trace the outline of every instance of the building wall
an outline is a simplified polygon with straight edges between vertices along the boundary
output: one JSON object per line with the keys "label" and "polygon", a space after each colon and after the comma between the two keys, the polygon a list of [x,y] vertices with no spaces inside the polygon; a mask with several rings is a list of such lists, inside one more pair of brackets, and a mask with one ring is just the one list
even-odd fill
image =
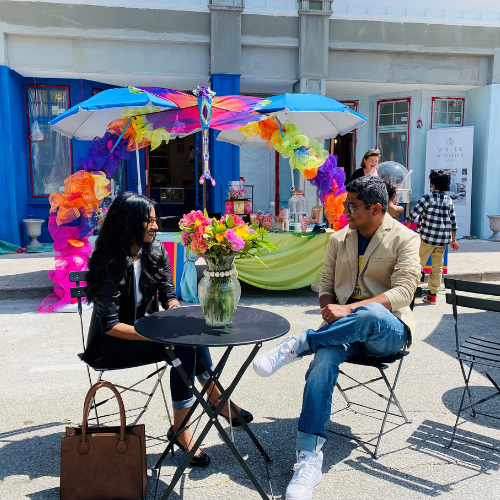
{"label": "building wall", "polygon": [[0,144],[0,240],[25,244],[30,241],[24,230],[22,220],[31,215],[28,206],[28,193],[26,187],[29,182],[29,173],[27,151],[27,143],[24,80],[20,75],[5,66],[0,66],[0,135],[1,139]]}
{"label": "building wall", "polygon": [[[297,91],[315,91],[342,100],[357,100],[359,112],[369,118],[367,124],[358,130],[356,156],[358,164],[365,150],[376,146],[376,100],[411,97],[409,149],[409,168],[413,169],[412,200],[416,201],[424,192],[426,131],[430,127],[431,97],[465,97],[466,125],[474,125],[476,129],[473,183],[473,233],[481,236],[489,234],[487,214],[499,211],[497,175],[494,163],[500,69],[500,8],[486,0],[471,3],[460,0],[425,1],[425,8],[407,0],[349,0],[323,1],[319,11],[305,0],[284,0],[264,3],[259,0],[246,0],[245,9],[239,0],[180,1],[176,6],[165,1],[119,0],[32,1],[0,0],[0,59],[2,84],[12,88],[12,101],[1,110],[4,144],[0,151],[0,180],[7,185],[10,173],[6,166],[14,161],[19,165],[22,186],[15,195],[19,207],[14,214],[0,200],[0,213],[16,219],[17,228],[6,236],[17,242],[26,237],[18,221],[27,215],[41,216],[48,211],[48,199],[35,200],[29,197],[28,147],[24,87],[36,78],[38,83],[69,85],[72,105],[91,96],[92,87],[113,85],[161,86],[188,91],[211,80],[219,95],[231,92],[264,95]],[[239,176],[238,148],[214,142],[212,133],[211,161],[214,174],[225,182]],[[87,152],[88,143],[73,141],[73,166]],[[280,171],[286,179],[279,185],[283,202],[288,200],[289,172],[280,161]],[[128,186],[134,188],[137,177],[134,157],[127,165]],[[416,120],[422,111],[424,123],[423,130],[416,129]],[[212,197],[215,208],[220,197],[216,188]],[[8,139],[10,131],[16,130],[16,138]],[[14,126],[5,128],[14,114]],[[310,205],[314,200],[314,193],[308,193]]]}
{"label": "building wall", "polygon": [[468,91],[467,124],[475,127],[474,132],[474,147],[472,189],[472,233],[480,238],[488,238],[491,234],[487,215],[495,215],[500,214],[500,171],[498,167],[498,155],[497,151],[498,139],[500,131],[497,118],[500,110],[499,89],[498,84]]}

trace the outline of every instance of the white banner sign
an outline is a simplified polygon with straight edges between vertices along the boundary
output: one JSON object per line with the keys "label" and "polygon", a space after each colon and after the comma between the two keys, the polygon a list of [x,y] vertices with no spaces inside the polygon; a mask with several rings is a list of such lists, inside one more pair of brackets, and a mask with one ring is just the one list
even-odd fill
{"label": "white banner sign", "polygon": [[449,128],[431,129],[427,131],[426,166],[426,192],[430,192],[429,174],[433,170],[448,170],[451,175],[450,191],[446,193],[451,197],[454,203],[458,226],[457,237],[461,237],[470,235],[472,169],[474,127],[451,127]]}

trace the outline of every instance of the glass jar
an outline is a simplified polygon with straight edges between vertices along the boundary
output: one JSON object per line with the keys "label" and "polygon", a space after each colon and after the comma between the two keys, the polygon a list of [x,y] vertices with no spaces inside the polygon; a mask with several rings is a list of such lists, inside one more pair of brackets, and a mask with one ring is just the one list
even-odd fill
{"label": "glass jar", "polygon": [[198,286],[198,295],[205,319],[207,325],[218,327],[230,325],[240,299],[241,293],[241,286],[235,274],[234,259],[235,255],[223,256],[203,255],[208,267]]}
{"label": "glass jar", "polygon": [[290,218],[290,222],[296,224],[300,224],[300,215],[307,215],[307,205],[306,200],[304,195],[304,191],[298,190],[294,190],[290,199],[288,203]]}

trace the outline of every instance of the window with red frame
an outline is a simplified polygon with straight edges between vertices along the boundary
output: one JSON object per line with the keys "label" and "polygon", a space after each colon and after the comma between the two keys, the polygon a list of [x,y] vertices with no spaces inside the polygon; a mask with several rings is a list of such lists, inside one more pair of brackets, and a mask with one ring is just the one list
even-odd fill
{"label": "window with red frame", "polygon": [[69,108],[69,89],[65,87],[28,86],[27,91],[28,124],[29,128],[31,183],[31,194],[35,197],[47,197],[54,192],[58,192],[60,187],[64,185],[64,180],[71,175],[71,144],[68,138],[50,129],[49,122]]}
{"label": "window with red frame", "polygon": [[462,127],[463,125],[465,99],[461,98],[438,98],[434,97],[432,100],[432,109],[431,128]]}
{"label": "window with red frame", "polygon": [[380,162],[389,161],[394,161],[403,165],[408,168],[408,155],[409,133],[410,111],[410,99],[405,98],[387,101],[378,101],[377,106],[377,146],[381,153]]}

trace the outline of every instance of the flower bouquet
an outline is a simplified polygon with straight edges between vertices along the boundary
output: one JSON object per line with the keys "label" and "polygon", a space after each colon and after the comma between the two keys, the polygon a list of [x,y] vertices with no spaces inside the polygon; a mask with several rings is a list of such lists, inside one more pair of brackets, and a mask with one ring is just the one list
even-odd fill
{"label": "flower bouquet", "polygon": [[182,218],[179,223],[183,245],[195,254],[203,256],[208,267],[198,287],[198,294],[205,317],[206,323],[211,326],[225,326],[230,325],[241,295],[241,290],[234,263],[235,258],[242,258],[251,257],[265,265],[259,256],[261,250],[277,250],[276,246],[266,239],[268,231],[255,225],[248,225],[237,215],[226,214],[219,219],[209,218],[206,212],[192,211]]}

